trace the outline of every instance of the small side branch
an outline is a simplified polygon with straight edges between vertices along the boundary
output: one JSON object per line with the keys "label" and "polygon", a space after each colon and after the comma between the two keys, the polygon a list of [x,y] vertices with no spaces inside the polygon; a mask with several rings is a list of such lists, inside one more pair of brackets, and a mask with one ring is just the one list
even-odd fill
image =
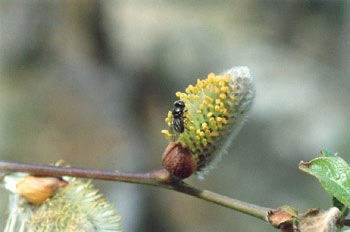
{"label": "small side branch", "polygon": [[114,181],[139,184],[150,185],[177,191],[201,199],[226,207],[257,218],[262,220],[268,222],[266,217],[268,212],[273,209],[262,207],[227,197],[207,190],[198,189],[181,181],[175,181],[165,169],[151,171],[144,173],[138,173],[116,172],[97,170],[84,169],[65,167],[38,165],[10,162],[4,161],[0,161],[0,172],[4,175],[11,172],[23,172],[31,174],[29,175],[42,176],[49,176],[53,177],[70,176],[74,177],[94,179]]}
{"label": "small side branch", "polygon": [[211,191],[198,189],[194,187],[183,182],[179,182],[179,183],[171,185],[171,189],[202,199],[232,209],[240,212],[260,219],[264,221],[268,222],[267,217],[268,212],[272,210],[272,209],[259,206],[245,202],[225,196]]}

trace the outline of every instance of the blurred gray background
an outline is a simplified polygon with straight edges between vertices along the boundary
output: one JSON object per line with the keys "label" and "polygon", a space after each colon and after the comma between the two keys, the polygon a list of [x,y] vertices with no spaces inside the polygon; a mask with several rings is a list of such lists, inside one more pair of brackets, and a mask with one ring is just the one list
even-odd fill
{"label": "blurred gray background", "polygon": [[[273,208],[286,204],[293,206],[301,212],[312,207],[328,208],[331,204],[330,198],[315,179],[300,172],[297,167],[301,160],[307,161],[319,155],[321,148],[337,152],[350,163],[349,127],[350,105],[350,1],[260,1],[256,0],[224,1],[12,1],[1,0],[0,5],[0,159],[41,164],[47,164],[62,159],[73,166],[96,169],[130,171],[145,171],[161,167],[161,155],[168,143],[159,131],[167,127],[164,120],[175,99],[175,92],[195,83],[196,78],[205,77],[210,72],[220,73],[233,66],[249,66],[256,83],[257,97],[246,123],[223,162],[202,181],[191,176],[188,183],[252,203]],[[275,231],[271,226],[249,216],[185,195],[152,187],[102,181],[94,181],[122,216],[123,230],[129,232],[187,231],[192,232],[236,231]],[[7,193],[0,189],[0,209],[7,208]],[[0,215],[0,228],[7,215],[1,209]]]}

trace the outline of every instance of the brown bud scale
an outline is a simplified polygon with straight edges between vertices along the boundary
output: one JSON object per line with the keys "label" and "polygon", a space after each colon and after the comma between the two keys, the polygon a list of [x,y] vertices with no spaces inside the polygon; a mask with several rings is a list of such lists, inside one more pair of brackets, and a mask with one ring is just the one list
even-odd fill
{"label": "brown bud scale", "polygon": [[60,178],[56,177],[44,177],[28,176],[24,178],[24,179],[17,183],[16,188],[19,194],[20,195],[25,198],[28,202],[35,204],[40,204],[44,202],[47,198],[51,197],[58,187],[65,187],[68,183]]}
{"label": "brown bud scale", "polygon": [[197,165],[195,160],[189,148],[187,147],[183,147],[181,143],[179,142],[173,142],[168,145],[168,146],[165,151],[162,158],[162,162],[165,169],[169,171],[171,175],[175,177],[180,179],[184,179],[190,176],[196,171]]}

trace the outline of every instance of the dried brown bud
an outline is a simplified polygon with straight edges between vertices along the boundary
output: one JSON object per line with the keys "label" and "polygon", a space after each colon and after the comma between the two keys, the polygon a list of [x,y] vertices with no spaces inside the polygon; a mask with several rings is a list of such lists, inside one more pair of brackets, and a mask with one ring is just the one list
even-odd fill
{"label": "dried brown bud", "polygon": [[275,227],[281,229],[281,231],[286,232],[291,232],[298,231],[297,228],[298,223],[299,219],[298,216],[298,212],[293,208],[289,206],[285,205],[278,208],[272,211],[268,212],[268,213],[267,217],[269,222]]}
{"label": "dried brown bud", "polygon": [[343,218],[341,211],[337,208],[333,207],[325,211],[318,209],[310,209],[301,216],[300,225],[300,230],[301,232],[306,231],[318,232],[329,231],[339,231],[341,230],[337,230],[341,227],[341,225]]}
{"label": "dried brown bud", "polygon": [[35,204],[39,204],[43,203],[46,199],[52,196],[52,195],[58,187],[63,187],[67,185],[68,183],[60,178],[56,177],[41,177],[31,176],[27,176],[17,183],[16,188],[18,192],[18,194],[25,198],[28,202]]}
{"label": "dried brown bud", "polygon": [[195,160],[189,148],[187,147],[183,147],[181,143],[179,142],[171,142],[166,149],[163,155],[162,159],[163,165],[167,171],[168,170],[171,174],[171,175],[180,179],[184,179],[190,176],[196,171],[197,165]]}

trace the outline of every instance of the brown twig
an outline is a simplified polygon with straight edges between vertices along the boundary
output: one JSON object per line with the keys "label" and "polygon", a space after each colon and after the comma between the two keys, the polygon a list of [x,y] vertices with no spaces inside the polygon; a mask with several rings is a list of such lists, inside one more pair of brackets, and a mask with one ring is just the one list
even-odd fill
{"label": "brown twig", "polygon": [[65,167],[52,166],[27,164],[14,162],[0,161],[0,172],[5,174],[11,172],[23,172],[38,176],[70,176],[84,178],[105,180],[132,183],[138,184],[151,185],[177,191],[201,199],[247,214],[267,222],[267,213],[273,209],[262,207],[227,197],[207,190],[198,189],[181,181],[177,181],[170,176],[169,172],[164,169],[151,171],[144,173],[134,173],[116,172]]}

